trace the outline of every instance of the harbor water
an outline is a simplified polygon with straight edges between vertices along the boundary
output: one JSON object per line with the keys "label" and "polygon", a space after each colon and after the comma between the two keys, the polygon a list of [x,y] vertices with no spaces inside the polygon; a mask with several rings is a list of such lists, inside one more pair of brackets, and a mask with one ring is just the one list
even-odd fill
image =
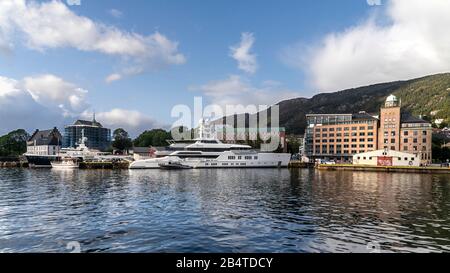
{"label": "harbor water", "polygon": [[56,170],[0,169],[0,252],[69,252],[77,249],[82,252],[279,252],[283,253],[322,252],[450,252],[450,174],[414,174],[335,171],[321,171],[310,169],[213,169],[172,171],[154,170]]}

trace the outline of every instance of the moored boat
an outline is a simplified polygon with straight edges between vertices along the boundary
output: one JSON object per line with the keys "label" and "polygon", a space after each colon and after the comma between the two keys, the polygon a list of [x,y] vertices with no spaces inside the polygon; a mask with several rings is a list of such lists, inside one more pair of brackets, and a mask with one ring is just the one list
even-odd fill
{"label": "moored boat", "polygon": [[288,166],[291,159],[291,155],[287,153],[275,153],[255,151],[248,145],[230,144],[222,142],[210,134],[205,133],[205,125],[203,122],[200,127],[200,137],[193,140],[171,141],[167,151],[170,151],[169,156],[134,161],[130,165],[129,169],[156,169],[176,158],[176,162],[194,168],[284,168]]}
{"label": "moored boat", "polygon": [[64,158],[60,161],[55,161],[51,162],[51,164],[52,168],[57,169],[78,169],[79,167],[79,163],[77,159],[75,158]]}

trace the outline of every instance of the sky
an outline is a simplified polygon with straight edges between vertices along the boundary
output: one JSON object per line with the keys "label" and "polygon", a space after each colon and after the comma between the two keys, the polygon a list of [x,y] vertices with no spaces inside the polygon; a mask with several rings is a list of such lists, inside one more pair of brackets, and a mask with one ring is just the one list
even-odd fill
{"label": "sky", "polygon": [[156,128],[169,128],[178,118],[171,115],[175,105],[193,106],[195,97],[201,97],[204,105],[271,105],[285,99],[300,97],[309,97],[322,92],[329,92],[382,82],[412,78],[450,71],[450,37],[448,29],[450,22],[450,1],[436,0],[321,0],[247,0],[243,1],[221,0],[128,0],[0,0],[0,134],[22,127],[30,132],[36,129],[61,128],[79,118],[90,119],[95,111],[98,121],[110,128],[125,128],[134,136],[145,130]]}

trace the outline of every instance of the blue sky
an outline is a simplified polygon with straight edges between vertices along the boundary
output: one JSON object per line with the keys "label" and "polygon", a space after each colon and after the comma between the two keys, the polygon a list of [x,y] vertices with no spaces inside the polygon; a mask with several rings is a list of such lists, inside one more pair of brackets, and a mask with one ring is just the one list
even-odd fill
{"label": "blue sky", "polygon": [[[5,83],[0,85],[0,118],[0,133],[19,127],[31,130],[37,126],[49,127],[61,125],[79,117],[87,117],[95,110],[108,126],[126,128],[134,133],[147,129],[170,124],[175,120],[169,116],[173,106],[179,104],[192,105],[194,96],[203,96],[205,103],[228,104],[272,104],[286,98],[300,96],[309,97],[320,92],[327,92],[387,80],[394,80],[447,70],[445,64],[431,63],[424,68],[393,74],[388,68],[399,63],[398,57],[381,64],[373,60],[393,51],[381,44],[374,46],[374,55],[365,61],[362,56],[373,49],[360,41],[371,36],[372,31],[382,39],[392,40],[385,33],[397,27],[408,29],[408,11],[405,16],[397,1],[383,1],[381,6],[371,6],[364,0],[337,1],[333,0],[312,1],[288,0],[278,1],[168,0],[81,0],[81,5],[67,5],[67,1],[41,1],[5,0],[10,6],[0,7],[0,52],[0,75]],[[28,119],[7,112],[13,106],[13,99],[24,101],[31,96],[39,105],[29,108],[49,112],[56,120],[33,121],[31,112]],[[338,74],[367,62],[369,77],[349,77]],[[250,70],[239,68],[239,59],[233,57],[233,50],[244,46],[244,36],[248,38],[248,50],[244,50],[242,58],[249,61]],[[88,30],[96,29],[85,38],[99,43],[94,46],[85,44],[76,24],[82,22],[91,24]],[[10,19],[6,11],[15,5],[24,19]],[[407,50],[395,44],[391,47],[402,56]],[[122,37],[110,41],[111,33],[121,33]],[[129,41],[137,43],[136,49],[126,48]],[[164,38],[163,43],[155,42],[155,33]],[[122,43],[120,50],[112,49],[114,42]],[[412,18],[417,0],[412,0],[411,14]],[[421,61],[429,63],[430,53]],[[440,7],[436,7],[428,16],[434,15]],[[114,82],[105,80],[113,74]],[[11,92],[12,88],[26,93]],[[48,16],[48,21],[43,22],[43,15]],[[441,48],[437,54],[445,54]],[[427,45],[423,45],[423,50],[428,50]],[[68,24],[71,19],[75,25]],[[419,43],[411,38],[413,44]],[[62,113],[62,118],[55,117]]]}

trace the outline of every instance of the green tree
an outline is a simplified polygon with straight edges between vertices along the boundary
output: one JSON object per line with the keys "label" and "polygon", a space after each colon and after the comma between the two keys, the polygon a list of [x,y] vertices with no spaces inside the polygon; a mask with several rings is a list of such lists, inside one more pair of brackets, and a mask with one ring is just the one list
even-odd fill
{"label": "green tree", "polygon": [[23,129],[19,129],[11,132],[6,135],[0,137],[0,156],[17,156],[22,154],[26,152],[27,146],[27,141],[30,137],[28,133],[24,130]]}
{"label": "green tree", "polygon": [[166,146],[168,145],[167,140],[171,140],[171,133],[166,131],[162,129],[153,129],[155,130],[146,131],[144,132],[135,139],[133,143],[135,147],[151,147],[151,146],[155,147]]}
{"label": "green tree", "polygon": [[132,141],[130,137],[129,136],[128,132],[121,128],[117,128],[113,133],[113,139],[114,139],[112,144],[113,148],[114,148],[121,151],[128,151],[132,146]]}

